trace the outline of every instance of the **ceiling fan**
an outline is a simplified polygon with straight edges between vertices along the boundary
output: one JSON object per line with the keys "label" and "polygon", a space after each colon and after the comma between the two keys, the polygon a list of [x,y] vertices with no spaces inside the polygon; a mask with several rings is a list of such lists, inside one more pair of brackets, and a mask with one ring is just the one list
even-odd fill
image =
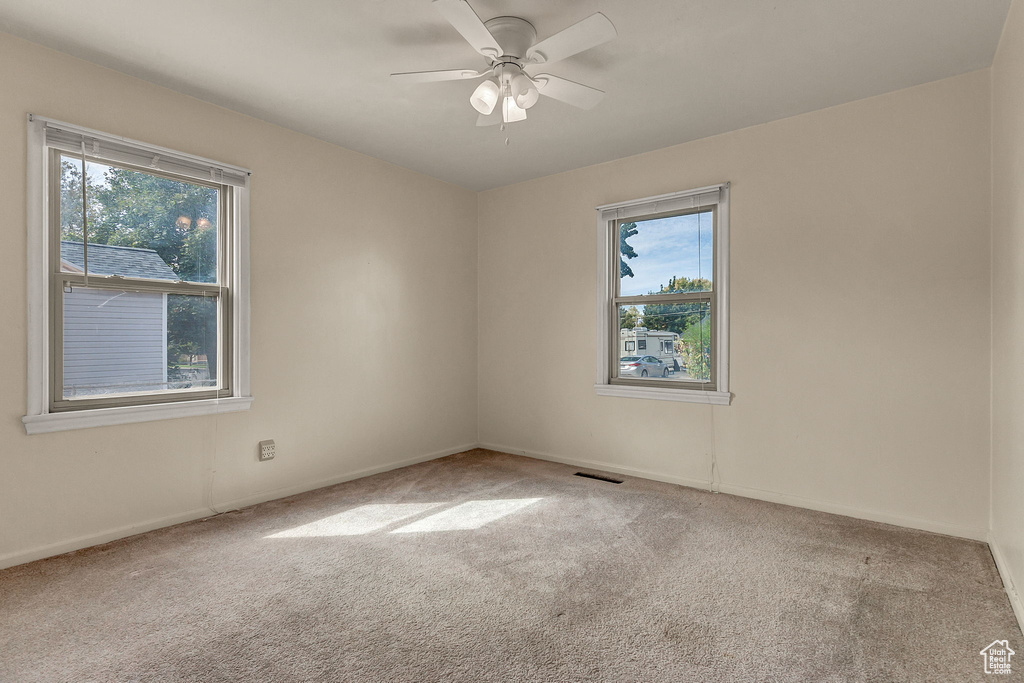
{"label": "ceiling fan", "polygon": [[603,91],[546,73],[531,73],[535,66],[562,60],[613,39],[618,35],[611,21],[601,13],[596,13],[540,42],[536,42],[537,33],[533,25],[520,17],[502,16],[483,22],[466,0],[433,0],[433,6],[467,41],[475,50],[487,59],[488,65],[484,70],[463,69],[398,73],[391,74],[392,78],[405,82],[418,83],[485,78],[477,87],[470,98],[470,103],[480,114],[476,125],[481,126],[526,120],[526,112],[543,95],[583,109],[593,108],[604,95]]}

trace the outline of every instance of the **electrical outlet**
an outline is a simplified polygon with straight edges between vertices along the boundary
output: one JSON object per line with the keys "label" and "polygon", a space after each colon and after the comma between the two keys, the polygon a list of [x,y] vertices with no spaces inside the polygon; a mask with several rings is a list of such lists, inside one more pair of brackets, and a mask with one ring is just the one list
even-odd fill
{"label": "electrical outlet", "polygon": [[261,461],[270,460],[274,458],[276,454],[276,446],[274,440],[265,440],[259,442],[259,460]]}

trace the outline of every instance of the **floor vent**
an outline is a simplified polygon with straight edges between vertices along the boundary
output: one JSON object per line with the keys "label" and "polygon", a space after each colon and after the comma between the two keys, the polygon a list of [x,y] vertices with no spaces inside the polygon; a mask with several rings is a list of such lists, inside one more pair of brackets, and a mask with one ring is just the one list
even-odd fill
{"label": "floor vent", "polygon": [[609,477],[601,475],[581,472],[577,472],[574,476],[598,480],[611,483],[618,484],[623,483],[623,480]]}

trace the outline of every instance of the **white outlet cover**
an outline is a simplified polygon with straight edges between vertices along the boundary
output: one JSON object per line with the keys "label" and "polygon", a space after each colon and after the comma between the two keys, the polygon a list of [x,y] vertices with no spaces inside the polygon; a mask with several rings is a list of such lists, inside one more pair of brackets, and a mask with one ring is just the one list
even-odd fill
{"label": "white outlet cover", "polygon": [[269,460],[274,458],[276,454],[276,446],[274,440],[265,440],[259,442],[259,460]]}

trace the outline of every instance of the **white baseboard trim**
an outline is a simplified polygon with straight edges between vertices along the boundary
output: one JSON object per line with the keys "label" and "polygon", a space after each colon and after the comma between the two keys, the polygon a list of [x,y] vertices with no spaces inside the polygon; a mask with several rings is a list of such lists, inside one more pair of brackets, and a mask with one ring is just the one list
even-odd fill
{"label": "white baseboard trim", "polygon": [[[987,529],[962,526],[849,506],[792,495],[725,483],[721,483],[717,489],[723,493],[845,516],[984,542],[989,541],[989,534]],[[480,443],[477,447],[593,469],[707,490],[711,487],[709,481],[679,477],[642,469],[620,466],[604,462],[569,458],[544,452],[530,451],[497,444]]]}
{"label": "white baseboard trim", "polygon": [[585,468],[620,474],[701,489],[708,490],[709,485],[708,481],[661,474],[634,468],[618,466],[603,462],[568,458],[538,451],[529,451],[499,444],[481,443],[478,448],[522,456]]}
{"label": "white baseboard trim", "polygon": [[136,535],[157,529],[211,516],[213,512],[208,508],[204,507],[173,515],[115,528],[97,534],[93,534],[34,548],[27,551],[20,551],[0,556],[0,569],[6,568],[102,544],[119,539]]}
{"label": "white baseboard trim", "polygon": [[388,471],[448,456],[477,448],[475,442],[446,449],[384,465],[362,469],[310,483],[263,492],[231,501],[217,504],[216,508],[223,512],[231,511],[257,504],[287,497]]}
{"label": "white baseboard trim", "polygon": [[1024,631],[1024,603],[1014,581],[1008,564],[1002,552],[997,538],[994,533],[989,536],[989,546],[1012,608],[1020,628]]}
{"label": "white baseboard trim", "polygon": [[[212,516],[214,512],[210,508],[204,507],[173,515],[115,528],[102,532],[42,546],[28,550],[0,555],[0,569],[11,567],[128,537],[165,527]],[[358,470],[326,479],[270,491],[215,505],[218,510],[227,511],[278,499],[399,468],[444,457],[476,448],[476,444],[470,443],[387,464]]]}
{"label": "white baseboard trim", "polygon": [[855,518],[883,523],[976,541],[987,542],[988,534],[986,529],[965,526],[872,510],[801,497],[796,495],[779,493],[747,487],[722,483],[720,490],[725,493]]}

